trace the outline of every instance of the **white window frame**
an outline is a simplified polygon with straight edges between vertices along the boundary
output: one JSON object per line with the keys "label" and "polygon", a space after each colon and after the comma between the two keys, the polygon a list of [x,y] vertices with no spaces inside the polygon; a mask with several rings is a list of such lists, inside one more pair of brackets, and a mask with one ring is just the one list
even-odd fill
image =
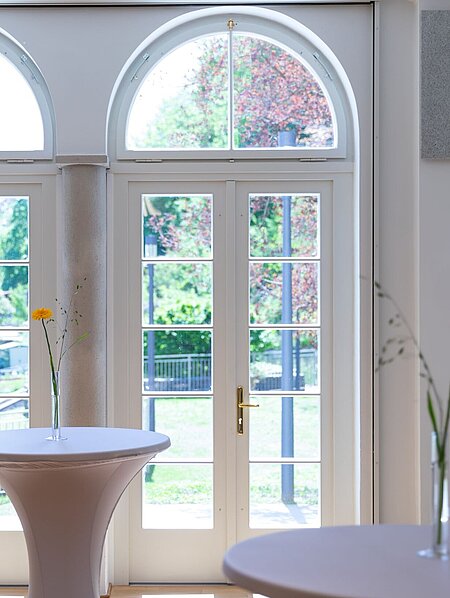
{"label": "white window frame", "polygon": [[40,70],[29,54],[3,30],[0,29],[0,52],[18,69],[29,85],[32,92],[36,98],[42,119],[44,140],[44,146],[42,150],[32,150],[14,151],[10,150],[0,151],[0,160],[5,160],[30,159],[34,160],[41,159],[49,160],[53,159],[54,153],[54,112],[51,97],[45,80]]}
{"label": "white window frame", "polygon": [[[45,340],[38,322],[31,321],[31,311],[37,307],[53,305],[56,291],[56,204],[55,200],[56,190],[56,174],[15,174],[12,167],[7,175],[0,171],[0,196],[29,196],[29,315],[29,350],[28,354],[29,368],[29,427],[47,427],[51,417],[51,410],[49,397],[49,367]],[[16,530],[0,530],[0,542],[8,546],[0,563],[0,585],[28,584],[28,563],[25,544],[22,530]]]}
{"label": "white window frame", "polygon": [[[305,26],[293,22],[280,13],[268,9],[239,7],[235,10],[220,8],[197,10],[194,20],[185,15],[174,19],[153,33],[135,52],[123,70],[109,119],[110,154],[113,159],[121,160],[240,159],[308,159],[347,158],[352,154],[351,137],[348,132],[350,122],[349,109],[342,100],[347,97],[340,78],[327,54],[327,49],[323,42]],[[226,22],[230,17],[237,22],[236,33],[247,33],[271,39],[279,45],[296,53],[300,61],[306,64],[315,78],[319,81],[332,109],[337,145],[332,148],[310,148],[268,149],[264,148],[213,150],[178,150],[130,150],[126,148],[126,133],[129,114],[141,85],[152,68],[171,51],[196,38],[209,34],[226,32]]]}

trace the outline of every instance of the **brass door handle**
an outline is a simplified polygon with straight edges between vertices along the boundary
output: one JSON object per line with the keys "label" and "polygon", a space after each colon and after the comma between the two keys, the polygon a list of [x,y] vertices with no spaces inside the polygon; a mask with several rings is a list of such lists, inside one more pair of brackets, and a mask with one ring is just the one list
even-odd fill
{"label": "brass door handle", "polygon": [[259,404],[248,404],[243,402],[243,394],[244,390],[242,386],[238,386],[237,389],[237,433],[240,435],[244,434],[244,430],[243,421],[244,421],[243,410],[245,408],[259,407]]}

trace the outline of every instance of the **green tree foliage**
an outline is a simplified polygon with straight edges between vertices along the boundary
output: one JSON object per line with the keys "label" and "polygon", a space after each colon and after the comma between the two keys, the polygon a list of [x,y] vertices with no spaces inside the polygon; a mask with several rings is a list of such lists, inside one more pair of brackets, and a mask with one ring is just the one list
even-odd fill
{"label": "green tree foliage", "polygon": [[[234,34],[233,39],[233,102],[234,146],[240,148],[279,147],[279,132],[294,130],[296,146],[325,147],[333,144],[332,118],[328,102],[318,81],[297,57],[276,44],[254,36]],[[228,130],[229,95],[228,66],[228,38],[223,35],[214,35],[195,40],[196,53],[185,72],[178,73],[176,92],[170,90],[160,105],[157,113],[148,115],[148,129],[135,142],[137,147],[144,148],[223,149],[229,147]],[[152,90],[152,76],[156,87],[158,83],[157,68],[149,77],[147,89]],[[183,59],[183,52],[187,50],[187,45],[175,50],[180,56],[180,64],[187,64]]]}

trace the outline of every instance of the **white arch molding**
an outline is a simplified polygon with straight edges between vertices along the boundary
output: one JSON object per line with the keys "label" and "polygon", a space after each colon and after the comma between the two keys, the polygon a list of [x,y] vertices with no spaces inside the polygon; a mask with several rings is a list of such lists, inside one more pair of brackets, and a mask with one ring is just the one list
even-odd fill
{"label": "white arch molding", "polygon": [[171,159],[196,158],[200,159],[241,158],[253,159],[261,157],[261,150],[209,150],[205,151],[187,150],[180,152],[175,151],[147,150],[131,151],[126,149],[125,138],[130,107],[142,81],[151,69],[170,51],[191,40],[206,34],[224,32],[226,19],[231,18],[237,21],[240,31],[259,34],[296,53],[308,67],[321,84],[335,110],[338,136],[338,147],[326,149],[298,148],[291,150],[262,150],[265,157],[289,158],[302,157],[352,158],[355,163],[359,155],[358,116],[356,101],[350,81],[343,67],[333,52],[318,35],[293,18],[273,10],[257,7],[242,6],[238,7],[219,7],[190,11],[169,21],[150,34],[136,49],[124,65],[115,83],[108,108],[106,145],[111,160],[156,158],[161,159]]}

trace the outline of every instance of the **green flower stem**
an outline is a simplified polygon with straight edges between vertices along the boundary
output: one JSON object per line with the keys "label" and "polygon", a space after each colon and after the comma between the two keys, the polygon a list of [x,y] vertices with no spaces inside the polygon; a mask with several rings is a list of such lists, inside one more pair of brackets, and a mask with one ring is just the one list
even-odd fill
{"label": "green flower stem", "polygon": [[[395,316],[389,320],[389,324],[403,327],[407,334],[406,338],[395,336],[387,341],[382,350],[382,356],[392,342],[397,341],[397,349],[393,356],[387,359],[380,357],[378,367],[390,363],[398,356],[404,355],[405,343],[410,341],[417,352],[420,363],[420,376],[426,380],[427,384],[426,398],[428,411],[434,436],[432,452],[433,478],[433,512],[436,508],[438,513],[434,513],[433,530],[434,537],[433,541],[435,546],[441,546],[444,539],[442,515],[444,504],[444,499],[446,495],[447,444],[450,418],[450,391],[445,405],[437,389],[428,363],[420,348],[419,343],[406,317],[395,300],[382,286],[379,282],[373,281],[379,298],[383,298],[391,302],[396,311]],[[444,551],[447,555],[447,547]]]}
{"label": "green flower stem", "polygon": [[436,542],[439,546],[442,542],[442,515],[444,496],[445,473],[446,469],[446,461],[442,462],[439,459],[438,463],[439,473],[438,500],[437,525],[437,531]]}
{"label": "green flower stem", "polygon": [[424,368],[429,386],[430,386],[436,398],[440,416],[439,418],[441,423],[443,420],[443,407],[432,376],[431,371],[418,343],[417,339],[412,329],[394,297],[391,296],[379,283],[375,282],[375,287],[377,288],[379,297],[383,297],[390,301],[395,308],[412,341],[414,346],[418,353],[419,358]]}
{"label": "green flower stem", "polygon": [[[45,335],[49,355],[51,371],[52,383],[54,396],[57,398],[58,394],[58,387],[57,383],[55,370],[53,356],[46,326],[44,320],[41,320]],[[53,418],[53,422],[57,424],[59,423],[59,402],[55,399]]]}

